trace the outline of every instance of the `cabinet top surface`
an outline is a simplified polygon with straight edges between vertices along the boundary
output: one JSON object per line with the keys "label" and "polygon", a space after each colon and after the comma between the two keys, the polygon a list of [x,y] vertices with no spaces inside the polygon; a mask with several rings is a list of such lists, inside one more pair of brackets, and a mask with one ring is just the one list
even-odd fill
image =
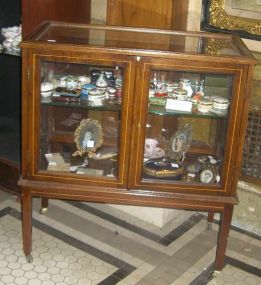
{"label": "cabinet top surface", "polygon": [[176,53],[199,55],[207,55],[219,57],[242,57],[247,58],[252,61],[253,57],[243,43],[238,37],[229,35],[200,32],[180,32],[168,30],[162,30],[142,28],[121,27],[113,26],[89,25],[77,24],[58,22],[46,22],[33,34],[26,39],[21,46],[26,48],[28,43],[45,44],[47,43],[55,45],[59,44],[64,45],[71,45],[81,47],[94,47],[98,48],[126,50],[147,53],[152,52],[173,54]]}

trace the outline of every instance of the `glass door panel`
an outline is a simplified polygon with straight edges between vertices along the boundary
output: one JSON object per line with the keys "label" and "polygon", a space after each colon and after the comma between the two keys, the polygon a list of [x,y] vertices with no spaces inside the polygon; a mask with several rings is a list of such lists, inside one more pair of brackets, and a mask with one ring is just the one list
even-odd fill
{"label": "glass door panel", "polygon": [[41,80],[40,91],[40,115],[39,146],[38,169],[41,171],[46,171],[50,174],[60,175],[69,174],[81,176],[105,177],[109,179],[118,178],[118,156],[120,144],[122,101],[124,74],[124,69],[121,65],[109,66],[103,66],[74,63],[70,63],[47,61],[40,61]]}
{"label": "glass door panel", "polygon": [[151,181],[175,183],[202,184],[220,185],[222,181],[222,175],[224,160],[228,119],[231,99],[232,85],[233,75],[190,72],[185,72],[169,70],[155,70],[151,69],[148,96],[148,106],[146,118],[146,125],[142,171],[142,181],[151,183]]}

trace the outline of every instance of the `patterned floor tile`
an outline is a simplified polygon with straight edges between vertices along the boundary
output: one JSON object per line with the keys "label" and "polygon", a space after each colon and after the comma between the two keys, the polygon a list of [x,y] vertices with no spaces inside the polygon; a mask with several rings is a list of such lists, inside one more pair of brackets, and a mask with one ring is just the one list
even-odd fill
{"label": "patterned floor tile", "polygon": [[218,225],[213,223],[212,230],[206,230],[207,223],[206,216],[199,213],[182,211],[177,220],[161,229],[114,209],[107,205],[58,201],[50,201],[50,206],[46,215],[40,215],[39,210],[40,205],[38,198],[34,201],[33,224],[33,263],[27,263],[22,250],[20,211],[19,201],[14,196],[6,195],[0,199],[0,285],[17,285],[21,284],[44,285],[88,284],[95,285],[187,285],[260,284],[261,245],[259,237],[233,228],[231,231],[225,267],[217,276],[213,277],[213,273]]}
{"label": "patterned floor tile", "polygon": [[[57,284],[57,282],[63,282],[66,284],[98,284],[107,280],[111,280],[110,284],[115,284],[124,277],[131,273],[135,268],[123,261],[100,251],[69,236],[41,223],[34,221],[33,234],[33,247],[32,251],[34,256],[33,263],[27,263],[22,250],[21,235],[21,223],[19,219],[19,213],[15,210],[5,208],[2,212],[0,223],[0,252],[1,256],[0,269],[0,284],[8,284],[12,283],[17,284]],[[3,215],[3,211],[5,211],[7,215]]]}

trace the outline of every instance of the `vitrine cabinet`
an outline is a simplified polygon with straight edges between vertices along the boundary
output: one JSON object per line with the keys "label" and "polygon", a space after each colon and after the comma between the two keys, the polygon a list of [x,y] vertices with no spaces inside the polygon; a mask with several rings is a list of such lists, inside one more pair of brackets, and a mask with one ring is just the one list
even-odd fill
{"label": "vitrine cabinet", "polygon": [[224,264],[224,257],[234,204],[238,202],[236,192],[251,84],[252,69],[255,61],[239,38],[227,35],[216,35],[204,33],[189,33],[144,29],[79,25],[51,22],[40,27],[36,33],[22,43],[23,67],[23,114],[22,173],[19,184],[22,188],[24,254],[31,260],[32,197],[79,200],[96,202],[153,206],[222,213],[218,241],[215,269],[220,270]]}

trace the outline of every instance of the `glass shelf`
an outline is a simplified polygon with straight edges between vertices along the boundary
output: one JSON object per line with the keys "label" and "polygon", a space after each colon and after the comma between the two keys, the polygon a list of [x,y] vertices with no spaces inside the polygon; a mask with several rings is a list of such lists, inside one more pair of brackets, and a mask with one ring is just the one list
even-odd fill
{"label": "glass shelf", "polygon": [[59,98],[47,100],[42,100],[41,103],[43,106],[58,107],[62,107],[75,108],[93,110],[108,111],[112,111],[119,112],[121,109],[121,103],[120,101],[116,99],[110,100],[104,100],[102,104],[103,105],[96,105],[91,101],[88,100],[87,97],[73,98],[65,97],[63,98],[59,97]]}
{"label": "glass shelf", "polygon": [[193,108],[191,112],[176,111],[172,110],[166,110],[164,106],[150,105],[148,109],[148,112],[151,114],[165,116],[170,116],[168,115],[175,116],[191,117],[200,118],[219,119],[227,119],[228,116],[226,112],[226,114],[218,114],[210,112],[204,113],[200,112],[195,108],[194,110]]}

